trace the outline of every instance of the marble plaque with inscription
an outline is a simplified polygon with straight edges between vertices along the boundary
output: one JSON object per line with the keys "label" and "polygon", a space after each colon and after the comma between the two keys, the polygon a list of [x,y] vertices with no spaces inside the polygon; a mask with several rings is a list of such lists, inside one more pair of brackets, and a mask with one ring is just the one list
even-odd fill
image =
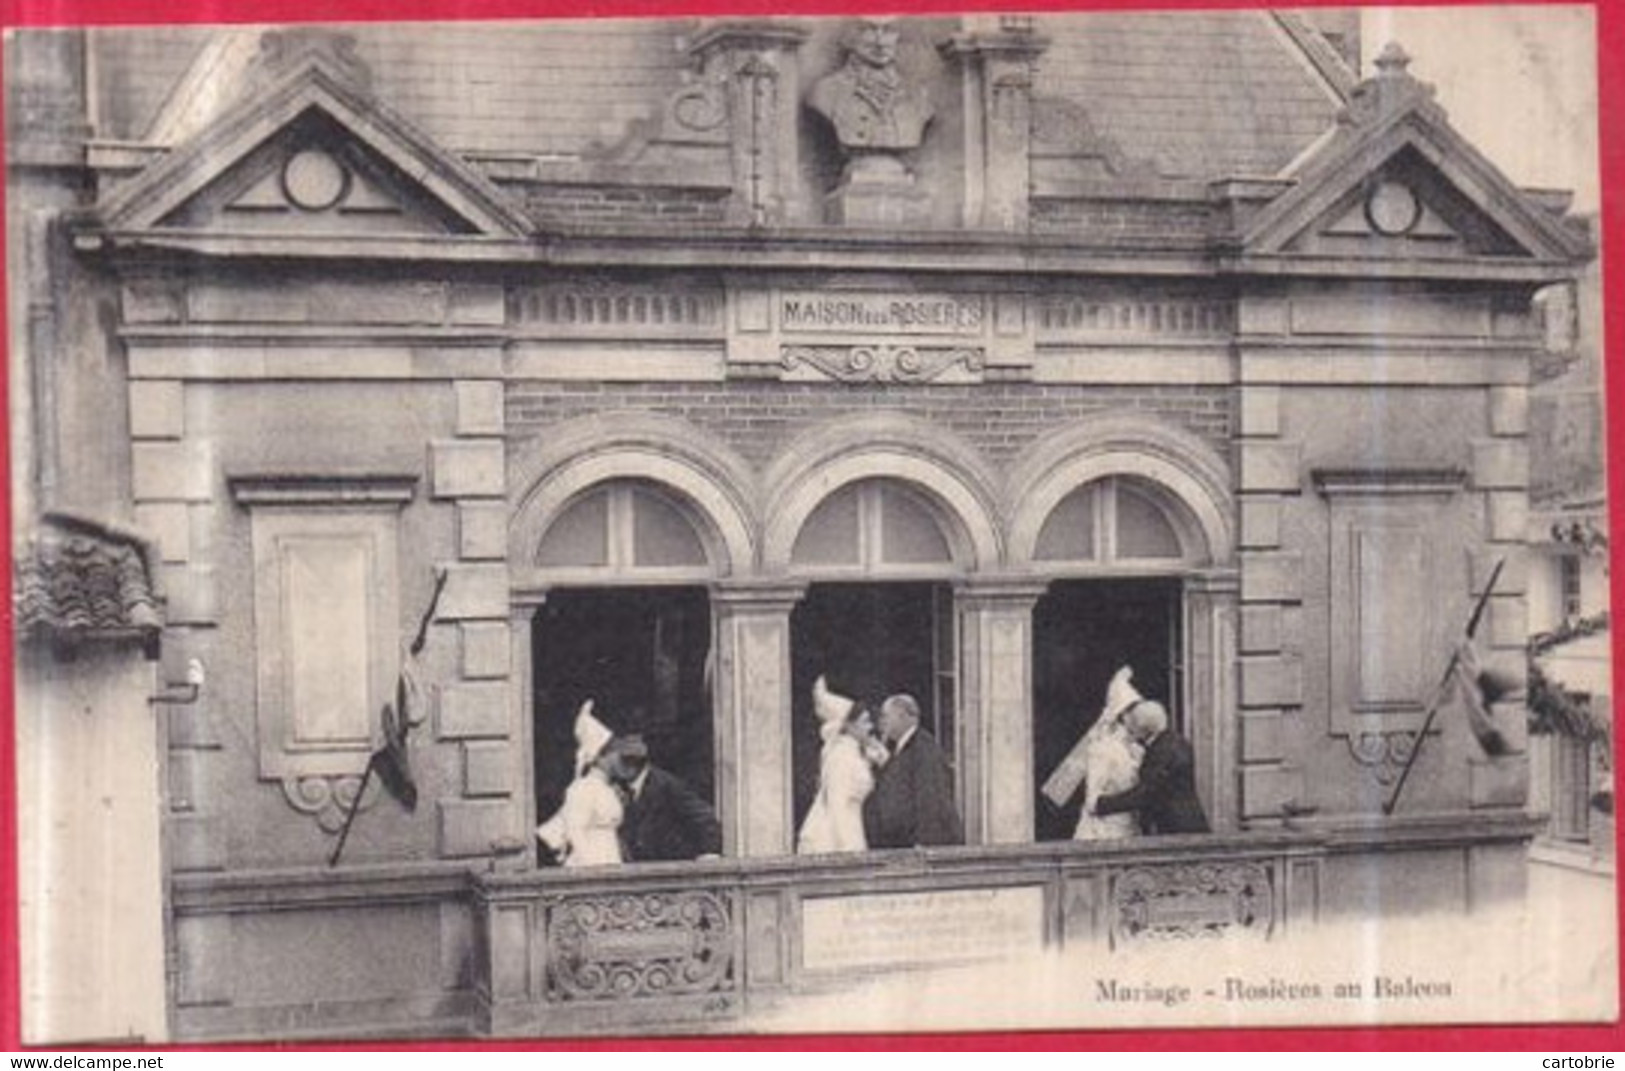
{"label": "marble plaque with inscription", "polygon": [[802,967],[808,971],[837,971],[849,969],[963,962],[1035,952],[1043,943],[1044,894],[1041,886],[1025,886],[810,898],[802,903]]}

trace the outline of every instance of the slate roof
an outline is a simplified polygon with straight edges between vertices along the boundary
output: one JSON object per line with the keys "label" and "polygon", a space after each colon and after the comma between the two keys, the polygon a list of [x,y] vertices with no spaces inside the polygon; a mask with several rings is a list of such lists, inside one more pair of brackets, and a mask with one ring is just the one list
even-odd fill
{"label": "slate roof", "polygon": [[1086,109],[1096,131],[1114,140],[1130,159],[1150,159],[1163,175],[1194,178],[1273,175],[1332,125],[1339,103],[1266,12],[1253,11],[1160,14],[1103,12],[1040,18],[1034,21],[1053,42],[1039,64],[1034,94],[1071,100]]}
{"label": "slate roof", "polygon": [[92,640],[138,639],[153,647],[162,623],[147,548],[136,538],[90,521],[56,515],[48,518],[15,558],[13,582],[18,639],[34,638],[69,644]]}
{"label": "slate roof", "polygon": [[[1085,109],[1098,133],[1116,141],[1130,158],[1151,159],[1164,175],[1201,178],[1276,173],[1331,124],[1339,101],[1296,37],[1265,11],[1047,14],[1034,17],[1035,30],[1053,41],[1037,70],[1035,93],[1069,100]],[[343,28],[356,38],[356,55],[370,70],[375,94],[449,150],[474,155],[577,156],[620,141],[633,121],[654,116],[684,79],[683,38],[697,26],[692,20],[579,20],[532,23],[357,25]],[[150,136],[170,93],[200,59],[216,64],[220,81],[229,83],[234,59],[205,53],[210,32],[192,26],[95,31],[96,69],[105,86],[100,103],[101,137],[141,142]],[[241,27],[221,32],[257,36],[259,28]]]}

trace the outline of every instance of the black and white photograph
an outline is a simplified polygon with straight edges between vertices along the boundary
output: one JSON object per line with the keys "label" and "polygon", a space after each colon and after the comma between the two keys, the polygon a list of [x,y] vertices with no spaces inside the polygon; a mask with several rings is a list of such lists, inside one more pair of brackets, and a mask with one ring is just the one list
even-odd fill
{"label": "black and white photograph", "polygon": [[1609,1022],[1619,1017],[1595,8],[1344,8],[117,26],[11,29],[3,58],[21,1040],[28,1045],[319,1041]]}

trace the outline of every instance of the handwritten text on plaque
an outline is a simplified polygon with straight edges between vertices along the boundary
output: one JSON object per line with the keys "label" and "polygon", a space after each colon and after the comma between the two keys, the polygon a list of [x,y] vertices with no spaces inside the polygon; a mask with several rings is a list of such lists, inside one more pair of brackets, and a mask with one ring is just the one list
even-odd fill
{"label": "handwritten text on plaque", "polygon": [[1044,900],[1041,886],[809,898],[802,903],[803,968],[809,971],[960,962],[1015,955],[1041,948],[1043,940]]}
{"label": "handwritten text on plaque", "polygon": [[984,307],[981,298],[947,294],[921,294],[899,295],[853,293],[787,292],[780,296],[781,329],[786,331],[823,332],[888,333],[922,335],[954,335],[981,334],[984,322]]}

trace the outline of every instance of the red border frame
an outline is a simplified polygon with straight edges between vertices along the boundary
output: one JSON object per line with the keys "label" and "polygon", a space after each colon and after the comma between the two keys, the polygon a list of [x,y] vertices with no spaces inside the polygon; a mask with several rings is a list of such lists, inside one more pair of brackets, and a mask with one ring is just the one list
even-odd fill
{"label": "red border frame", "polygon": [[[1566,1053],[1625,1051],[1625,1027],[1617,1017],[1613,1023],[1591,1026],[1532,1025],[1255,1029],[1179,1029],[1025,1033],[731,1036],[699,1039],[638,1038],[602,1040],[561,1039],[485,1042],[207,1046],[166,1046],[174,1051],[458,1051],[462,1050],[815,1051],[1003,1049],[1012,1050],[1262,1051],[1509,1050]],[[0,28],[78,25],[134,25],[169,22],[404,21],[554,17],[831,14],[875,10],[870,0],[568,0],[260,0],[251,6],[240,0],[10,0],[0,0]],[[1598,31],[1601,244],[1604,251],[1604,365],[1625,346],[1625,99],[1625,0],[1592,0]],[[9,599],[0,610],[0,1051],[17,1050],[20,1043],[20,978],[13,707],[13,614]],[[1131,8],[1183,9],[1266,6],[1252,0],[963,0],[886,0],[879,7],[910,14],[1006,9]],[[1610,530],[1625,535],[1625,419],[1614,419],[1608,426]],[[1625,414],[1625,373],[1609,368],[1605,392],[1608,411]],[[1625,554],[1615,542],[1612,561],[1613,605],[1625,605]],[[1615,672],[1625,667],[1625,629],[1613,630]],[[1353,6],[1337,0],[1282,0],[1273,7]],[[9,436],[0,436],[0,471],[10,471]],[[0,522],[10,532],[10,495],[0,496]],[[1473,0],[1437,0],[1437,4],[1484,5]],[[9,572],[10,540],[0,551]],[[1625,960],[1623,956],[1620,991],[1625,994]]]}

